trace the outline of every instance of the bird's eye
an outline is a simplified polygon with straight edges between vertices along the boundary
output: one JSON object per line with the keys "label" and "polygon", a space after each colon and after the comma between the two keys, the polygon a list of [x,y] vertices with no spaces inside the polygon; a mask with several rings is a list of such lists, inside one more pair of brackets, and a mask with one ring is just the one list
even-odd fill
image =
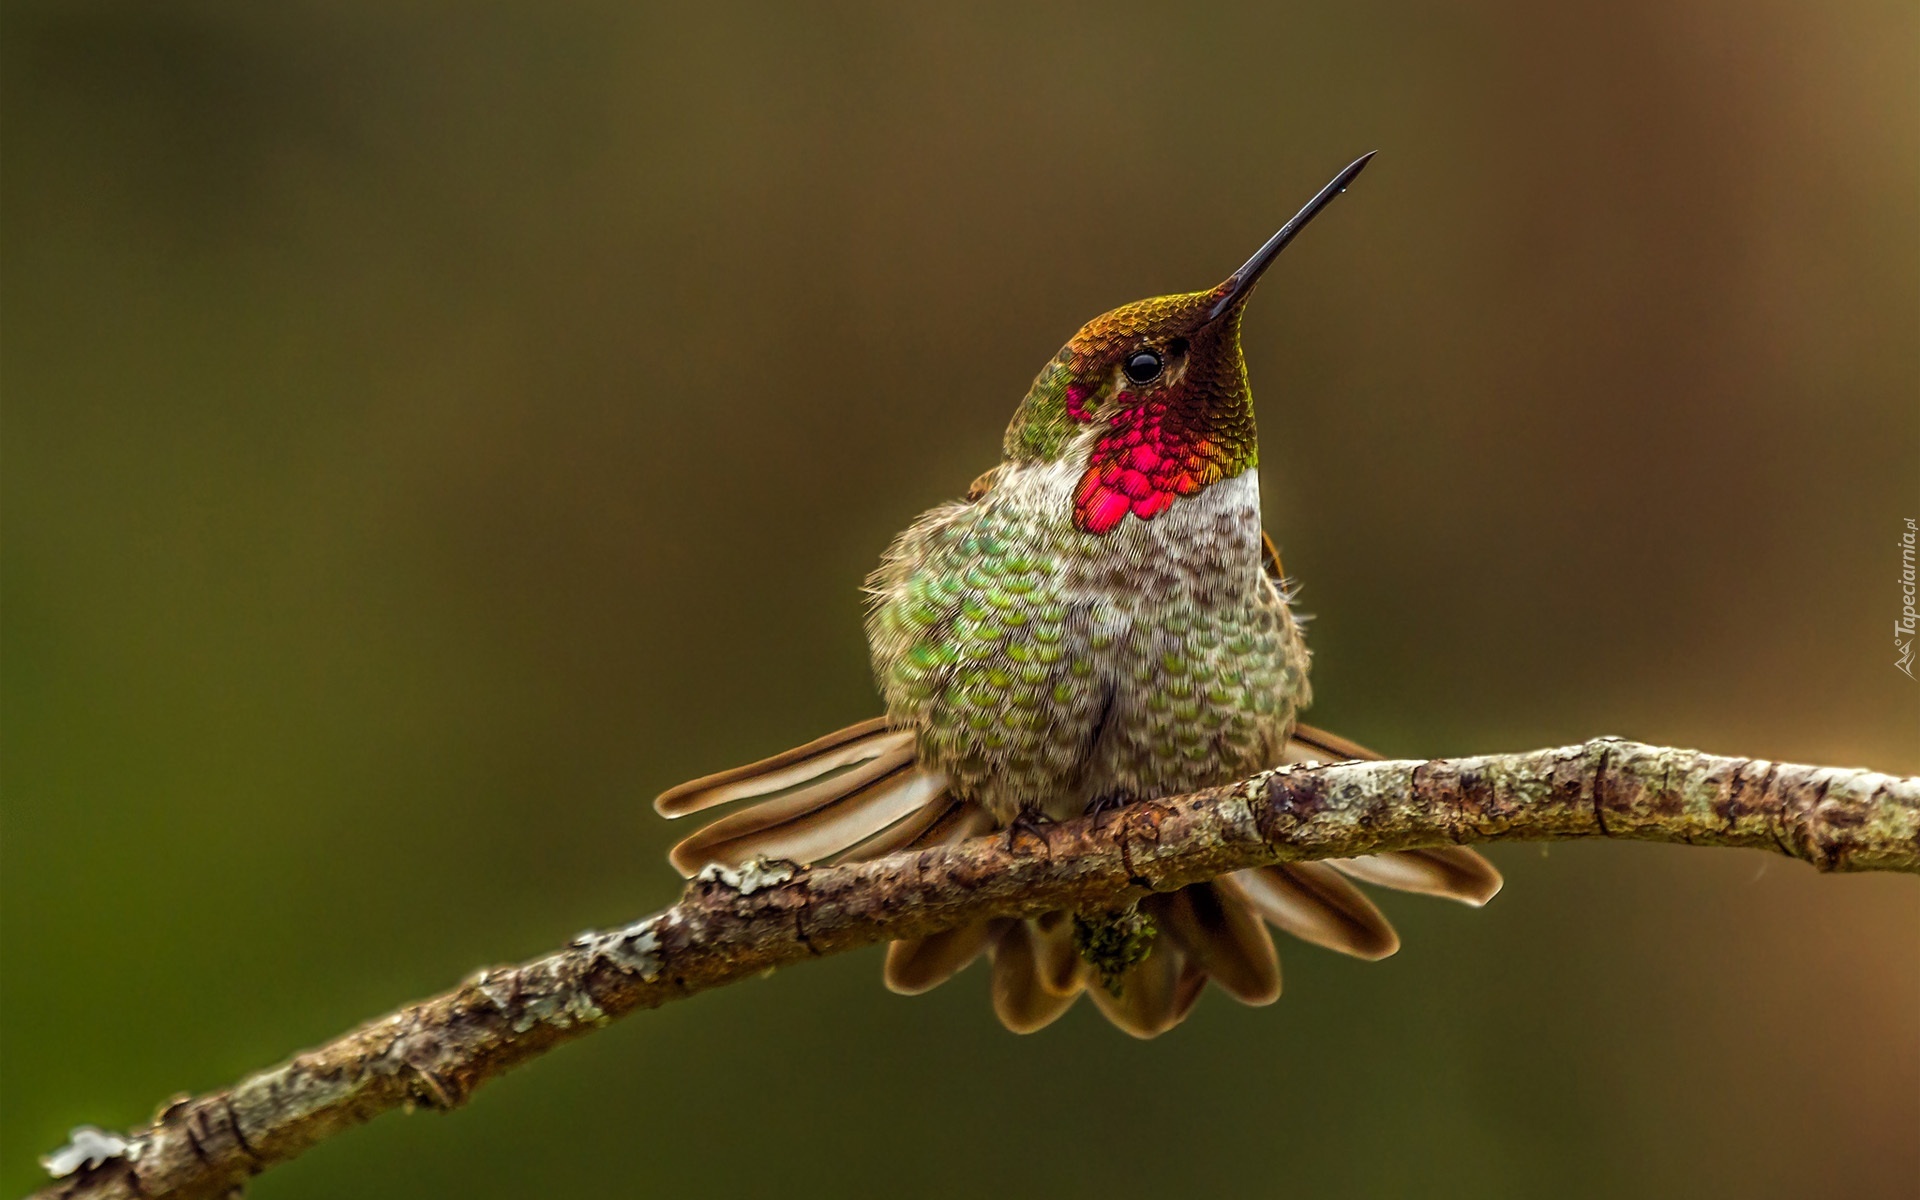
{"label": "bird's eye", "polygon": [[1149,383],[1159,376],[1163,368],[1163,362],[1159,354],[1152,350],[1144,349],[1135,352],[1128,357],[1124,364],[1123,370],[1129,381],[1137,385]]}

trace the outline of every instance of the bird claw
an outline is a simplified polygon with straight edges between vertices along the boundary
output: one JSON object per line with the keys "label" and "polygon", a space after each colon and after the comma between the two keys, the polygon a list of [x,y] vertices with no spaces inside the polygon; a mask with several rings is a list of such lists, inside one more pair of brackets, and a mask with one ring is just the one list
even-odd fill
{"label": "bird claw", "polygon": [[1103,819],[1110,813],[1123,810],[1133,802],[1125,797],[1114,795],[1103,795],[1092,800],[1087,806],[1084,815],[1092,819],[1092,826],[1095,831],[1099,831],[1104,823]]}
{"label": "bird claw", "polygon": [[1016,853],[1018,839],[1023,835],[1040,841],[1044,852],[1051,856],[1050,840],[1044,828],[1055,823],[1052,818],[1038,811],[1023,809],[1006,827],[1006,848],[1008,853]]}

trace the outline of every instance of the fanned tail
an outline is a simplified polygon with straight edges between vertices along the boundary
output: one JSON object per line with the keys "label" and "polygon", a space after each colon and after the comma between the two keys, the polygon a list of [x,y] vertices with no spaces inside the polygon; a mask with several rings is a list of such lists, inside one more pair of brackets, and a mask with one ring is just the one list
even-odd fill
{"label": "fanned tail", "polygon": [[[1209,979],[1234,998],[1252,1005],[1271,1003],[1282,992],[1279,959],[1267,925],[1314,944],[1366,960],[1382,959],[1399,949],[1399,936],[1377,906],[1351,881],[1481,905],[1497,893],[1503,880],[1492,864],[1468,847],[1445,847],[1347,859],[1283,864],[1239,872],[1140,902],[1159,934],[1151,953],[1120,976],[1118,994],[1108,992],[1074,955],[1072,972],[1053,976],[1055,988],[1044,987],[1038,947],[1059,944],[1060,916],[983,928],[964,961],[954,954],[942,961],[942,981],[986,949],[993,950],[995,1011],[1010,1030],[1027,1033],[1057,1019],[1083,989],[1104,1017],[1132,1036],[1151,1039],[1179,1024],[1191,1012]],[[1297,726],[1283,762],[1376,760],[1381,756],[1352,741],[1310,726]],[[913,942],[894,946],[903,961],[911,961]],[[1051,936],[1042,931],[1047,920],[1057,923]]]}
{"label": "fanned tail", "polygon": [[[1287,863],[1240,872],[1140,901],[1159,933],[1150,953],[1120,976],[1117,994],[1106,989],[1074,948],[1071,917],[1061,912],[1030,919],[996,918],[889,946],[884,976],[887,987],[904,995],[930,991],[984,955],[991,959],[991,993],[996,1016],[1013,1032],[1032,1033],[1058,1019],[1086,991],[1105,1018],[1134,1037],[1152,1038],[1179,1024],[1192,1011],[1209,978],[1243,1004],[1269,1004],[1281,994],[1280,965],[1268,924],[1300,939],[1362,959],[1382,959],[1398,950],[1398,934],[1373,902],[1351,881],[1482,905],[1501,889],[1501,875],[1485,858],[1465,847],[1442,847],[1349,859]],[[996,827],[987,812],[948,793],[945,776],[915,763],[913,734],[876,719],[853,725],[771,758],[682,784],[655,799],[657,812],[674,818],[745,800],[759,801],[712,821],[669,852],[674,866],[689,877],[710,862],[734,867],[758,855],[807,863],[862,861],[905,850],[958,842]],[[1359,744],[1309,726],[1297,726],[1283,763],[1380,758]]]}
{"label": "fanned tail", "polygon": [[883,717],[851,726],[765,760],[689,781],[662,794],[653,803],[662,816],[679,817],[742,800],[760,801],[709,823],[671,849],[669,859],[682,874],[690,877],[709,863],[735,867],[757,856],[811,863],[881,856],[910,846],[969,836],[987,829],[983,814],[947,794],[945,776],[915,763],[912,731],[889,729]]}
{"label": "fanned tail", "polygon": [[884,718],[874,718],[842,729],[763,760],[704,776],[665,791],[653,801],[659,815],[675,818],[740,799],[771,794],[816,778],[828,770],[870,759],[896,744],[910,744],[909,736],[889,729]]}

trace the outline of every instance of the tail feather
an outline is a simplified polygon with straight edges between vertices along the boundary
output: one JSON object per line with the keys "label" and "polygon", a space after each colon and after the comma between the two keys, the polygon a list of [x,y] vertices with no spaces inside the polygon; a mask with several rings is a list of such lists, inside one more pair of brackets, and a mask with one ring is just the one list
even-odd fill
{"label": "tail feather", "polygon": [[926,807],[945,792],[945,776],[912,767],[910,749],[882,757],[844,775],[805,790],[813,795],[802,805],[783,800],[770,801],[707,826],[680,843],[669,854],[675,866],[689,875],[710,861],[736,865],[758,855],[807,863],[821,861],[869,838]]}
{"label": "tail feather", "polygon": [[1260,915],[1277,927],[1302,940],[1370,961],[1388,956],[1399,948],[1399,937],[1372,901],[1332,868],[1316,862],[1297,862],[1236,872],[1232,875]]}
{"label": "tail feather", "polygon": [[990,814],[976,804],[966,802],[956,804],[922,835],[908,844],[907,849],[919,849],[934,846],[952,845],[992,831],[996,824]]}
{"label": "tail feather", "polygon": [[776,827],[819,810],[907,767],[913,761],[911,748],[900,748],[862,762],[851,769],[839,772],[716,819],[701,828],[701,834],[717,842]]}
{"label": "tail feather", "polygon": [[1374,761],[1384,757],[1356,742],[1310,725],[1295,724],[1282,759],[1282,764],[1296,764],[1310,761],[1333,762],[1356,760]]}
{"label": "tail feather", "polygon": [[883,976],[886,987],[897,993],[907,995],[919,994],[938,986],[969,965],[1003,935],[1009,923],[1006,919],[989,919],[962,926],[923,938],[893,942],[888,947]]}
{"label": "tail feather", "polygon": [[1035,919],[1033,923],[1037,975],[1041,986],[1057,996],[1068,997],[1076,995],[1086,984],[1092,971],[1074,946],[1072,918],[1065,912],[1054,912]]}
{"label": "tail feather", "polygon": [[[1003,936],[1009,921],[996,918],[921,938],[897,941],[889,944],[883,977],[888,988],[903,994],[918,994],[939,985],[963,969]],[[883,839],[894,840],[900,827],[923,822],[918,815],[848,851],[837,861],[862,861],[901,849],[951,844],[988,832],[993,824],[989,815],[971,803],[929,804],[931,818],[920,832],[896,846],[882,846]],[[1078,958],[1068,938],[1065,951],[1071,963],[1063,970],[1060,965],[1058,948],[1049,928],[1049,936],[1039,944],[1038,961],[1042,985],[1069,997],[1079,984],[1067,982],[1068,973],[1078,968]],[[1065,914],[1052,914],[1065,924]],[[1040,918],[1043,928],[1049,919]]]}
{"label": "tail feather", "polygon": [[1078,988],[1063,994],[1047,986],[1042,964],[1046,954],[1040,943],[1050,935],[1042,932],[1032,920],[1021,920],[1010,926],[992,949],[991,997],[995,1013],[1006,1028],[1015,1033],[1031,1033],[1047,1026],[1064,1014],[1078,998]]}
{"label": "tail feather", "polygon": [[1122,975],[1118,996],[1097,985],[1088,989],[1088,994],[1102,1015],[1123,1031],[1142,1040],[1155,1037],[1182,1022],[1197,1001],[1208,975],[1171,939],[1158,943],[1150,954]]}
{"label": "tail feather", "polygon": [[[1444,847],[1428,850],[1390,852],[1361,858],[1329,860],[1335,868],[1356,879],[1381,887],[1457,900],[1478,907],[1498,893],[1504,881],[1499,871],[1479,853],[1465,847]],[[1378,761],[1383,756],[1356,742],[1310,725],[1296,724],[1281,762],[1295,764],[1313,761],[1333,762],[1352,760]]]}
{"label": "tail feather", "polygon": [[1502,875],[1485,857],[1466,847],[1442,847],[1430,849],[1396,852],[1360,858],[1326,860],[1328,864],[1353,878],[1377,886],[1456,900],[1478,908],[1494,897],[1504,884]]}
{"label": "tail feather", "polygon": [[1215,980],[1224,990],[1245,1004],[1257,1006],[1273,1003],[1281,993],[1280,965],[1274,942],[1245,892],[1230,878],[1187,887],[1164,897],[1159,907],[1163,933],[1176,939],[1195,967]]}
{"label": "tail feather", "polygon": [[952,844],[990,831],[993,825],[991,817],[983,810],[968,802],[953,801],[943,795],[934,798],[923,808],[847,850],[832,860],[835,864],[870,861],[902,850]]}
{"label": "tail feather", "polygon": [[875,718],[845,728],[766,759],[692,780],[663,792],[653,803],[658,814],[668,817],[679,817],[729,802],[769,794],[815,779],[830,770],[860,762],[912,743],[911,732],[889,730],[885,718]]}

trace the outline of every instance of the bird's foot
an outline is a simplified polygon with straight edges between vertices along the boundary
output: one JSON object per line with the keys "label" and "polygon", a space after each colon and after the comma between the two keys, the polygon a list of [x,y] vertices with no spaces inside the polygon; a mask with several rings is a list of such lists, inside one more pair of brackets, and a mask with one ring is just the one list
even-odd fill
{"label": "bird's foot", "polygon": [[1130,798],[1120,795],[1107,794],[1097,797],[1088,804],[1085,810],[1085,816],[1092,818],[1092,826],[1097,832],[1102,826],[1106,815],[1126,808],[1133,802]]}
{"label": "bird's foot", "polygon": [[1051,844],[1045,828],[1056,823],[1053,819],[1037,809],[1023,808],[1008,825],[1006,831],[1006,848],[1009,854],[1016,852],[1019,840],[1023,837],[1039,840],[1044,853],[1051,855]]}

